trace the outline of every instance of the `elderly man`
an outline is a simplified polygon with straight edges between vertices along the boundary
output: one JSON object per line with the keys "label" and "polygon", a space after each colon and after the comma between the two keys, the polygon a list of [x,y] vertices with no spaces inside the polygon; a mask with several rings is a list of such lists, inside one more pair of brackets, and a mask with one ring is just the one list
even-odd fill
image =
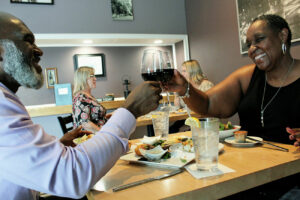
{"label": "elderly man", "polygon": [[157,82],[146,82],[137,87],[129,96],[122,108],[118,109],[102,129],[91,139],[73,148],[66,145],[75,137],[84,133],[78,128],[61,140],[47,134],[40,125],[33,123],[24,106],[15,94],[20,86],[37,89],[41,87],[43,82],[42,68],[38,63],[43,53],[35,44],[35,39],[33,34],[21,20],[7,13],[0,12],[0,122],[1,126],[0,133],[0,199],[38,199],[36,191],[48,193],[60,196],[76,198],[82,197],[115,163],[128,149],[128,138],[131,132],[135,128],[136,118],[157,108],[161,90]]}

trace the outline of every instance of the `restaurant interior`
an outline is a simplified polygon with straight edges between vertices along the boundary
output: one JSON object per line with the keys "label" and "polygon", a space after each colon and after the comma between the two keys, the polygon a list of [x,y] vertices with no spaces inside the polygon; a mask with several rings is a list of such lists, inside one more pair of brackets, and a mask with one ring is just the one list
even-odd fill
{"label": "restaurant interior", "polygon": [[[191,58],[198,60],[203,71],[211,82],[217,84],[241,66],[253,63],[246,53],[241,53],[239,35],[239,26],[236,0],[221,1],[217,0],[133,0],[133,20],[116,20],[112,18],[111,1],[90,0],[86,1],[76,0],[54,0],[54,4],[46,5],[38,4],[12,3],[8,0],[1,0],[0,5],[0,10],[10,13],[23,20],[35,35],[37,44],[44,53],[41,59],[40,63],[44,70],[48,68],[56,68],[58,84],[72,84],[75,70],[74,55],[79,54],[103,54],[105,75],[97,78],[97,87],[91,92],[97,99],[103,99],[109,94],[113,94],[115,99],[124,97],[124,79],[128,80],[130,91],[143,81],[140,72],[142,54],[145,49],[158,49],[170,52],[174,63],[174,68],[179,69],[182,62]],[[185,181],[189,182],[183,188],[193,188],[191,189],[181,189],[179,185],[175,185],[174,179],[165,180],[164,190],[159,195],[145,198],[146,199],[196,199],[203,194],[203,199],[218,199],[297,172],[296,162],[291,154],[286,159],[276,162],[273,169],[264,169],[260,172],[244,169],[242,164],[238,166],[241,171],[233,175],[219,175],[219,180],[208,179],[204,185],[191,177],[184,179],[176,179],[176,181]],[[60,137],[64,134],[56,117],[67,115],[68,111],[54,113],[43,111],[43,107],[51,108],[56,105],[55,90],[45,85],[39,90],[34,90],[21,87],[16,93],[29,111],[34,122],[42,125],[48,134]],[[96,193],[102,199],[127,199],[138,192],[140,197],[149,190],[159,190],[161,186],[147,183],[143,188],[138,187],[115,193],[120,196],[113,196],[112,191],[104,195]],[[249,149],[241,148],[242,152],[234,154],[239,157],[247,155],[256,162],[259,162],[258,154],[253,154]],[[147,126],[138,126],[131,139],[143,137],[147,132]],[[135,167],[139,176],[129,181],[141,179],[143,172],[153,176],[153,169],[142,169]],[[292,42],[291,55],[300,55],[300,41]],[[122,169],[115,169],[111,174],[129,177],[132,172],[127,175],[123,174],[127,167],[124,165]],[[221,119],[225,122],[230,121],[234,124],[239,124],[239,117],[235,115],[226,119]],[[275,151],[265,155],[274,158],[284,153]],[[274,168],[277,172],[286,170],[287,175],[275,175],[271,173]],[[228,166],[233,162],[224,154],[223,163]],[[103,188],[112,186],[107,183],[99,183],[98,187]],[[155,171],[154,175],[161,175],[162,172]],[[292,147],[284,146],[292,151]],[[291,162],[285,166],[283,162]],[[234,177],[242,177],[235,181]],[[227,152],[233,152],[230,148]],[[220,187],[214,187],[215,183]],[[217,192],[221,195],[213,195]],[[116,109],[111,107],[110,111]],[[269,159],[267,162],[272,163]]]}

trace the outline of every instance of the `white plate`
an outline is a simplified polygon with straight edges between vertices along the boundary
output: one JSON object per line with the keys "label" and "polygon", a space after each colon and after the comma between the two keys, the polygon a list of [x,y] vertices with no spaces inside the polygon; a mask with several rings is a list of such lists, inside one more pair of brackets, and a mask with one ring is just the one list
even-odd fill
{"label": "white plate", "polygon": [[220,139],[222,139],[228,137],[233,136],[235,131],[239,131],[241,128],[241,126],[235,125],[234,124],[234,129],[227,130],[223,131],[219,131],[219,135]]}
{"label": "white plate", "polygon": [[[233,137],[229,137],[231,138],[227,138],[226,137],[225,142],[231,144],[232,146],[241,147],[251,147],[259,143],[260,142],[253,141],[248,139],[247,138],[245,143],[239,143],[235,142],[235,138]],[[248,137],[261,141],[263,141],[263,139],[259,137],[252,136],[248,136]]]}
{"label": "white plate", "polygon": [[[171,153],[171,158],[167,159],[161,159],[158,161],[148,161],[141,158],[143,157],[135,155],[135,152],[129,153],[119,158],[122,160],[138,163],[141,163],[154,166],[163,167],[176,167],[176,168],[185,166],[187,164],[192,161],[195,157],[195,155],[194,153],[186,152],[179,150],[175,150],[175,151]],[[218,149],[219,147],[219,152],[223,150],[224,149],[224,145],[220,143],[219,144]]]}

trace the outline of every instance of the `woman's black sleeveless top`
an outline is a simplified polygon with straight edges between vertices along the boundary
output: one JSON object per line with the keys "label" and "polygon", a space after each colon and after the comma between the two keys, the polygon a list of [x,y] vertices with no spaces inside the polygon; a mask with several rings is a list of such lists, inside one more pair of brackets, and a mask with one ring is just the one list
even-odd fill
{"label": "woman's black sleeveless top", "polygon": [[[238,112],[240,119],[240,125],[242,126],[241,130],[247,130],[249,135],[257,136],[261,137],[265,140],[291,144],[294,142],[289,139],[289,134],[285,131],[286,127],[295,128],[300,128],[300,78],[288,85],[281,88],[279,92],[273,100],[264,111],[264,127],[262,127],[260,117],[262,99],[265,81],[265,71],[259,70],[256,66],[249,85],[249,86],[245,95],[243,96],[238,108]],[[263,109],[277,91],[278,88],[270,86],[267,82],[266,87],[265,96],[263,104]]]}

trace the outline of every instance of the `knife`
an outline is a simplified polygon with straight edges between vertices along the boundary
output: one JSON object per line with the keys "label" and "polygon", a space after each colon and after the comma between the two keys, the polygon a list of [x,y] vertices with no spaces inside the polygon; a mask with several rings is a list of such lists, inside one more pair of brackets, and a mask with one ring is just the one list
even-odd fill
{"label": "knife", "polygon": [[178,169],[165,174],[158,176],[149,178],[134,182],[127,184],[126,184],[119,186],[113,188],[112,191],[115,192],[129,188],[135,186],[140,185],[144,183],[151,182],[151,181],[163,179],[180,173],[183,172],[183,169],[181,168]]}
{"label": "knife", "polygon": [[246,136],[247,139],[258,142],[258,143],[270,145],[274,147],[278,148],[283,151],[288,152],[289,152],[289,149],[284,148],[271,143],[263,141],[258,140],[248,136]]}

